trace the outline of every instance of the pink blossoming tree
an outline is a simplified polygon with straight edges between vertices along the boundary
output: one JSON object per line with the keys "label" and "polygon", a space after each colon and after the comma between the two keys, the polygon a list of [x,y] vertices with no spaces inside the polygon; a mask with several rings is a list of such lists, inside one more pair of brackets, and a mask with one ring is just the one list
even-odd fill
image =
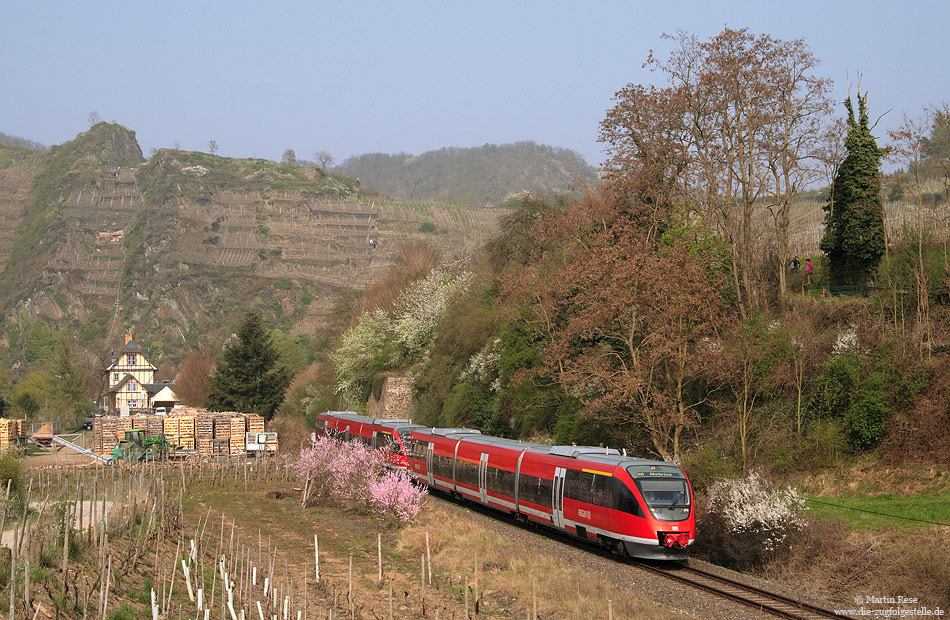
{"label": "pink blossoming tree", "polygon": [[293,456],[287,457],[287,465],[302,483],[301,507],[316,503],[325,502],[361,511],[378,513],[388,520],[403,523],[411,522],[418,514],[424,504],[426,492],[423,488],[416,487],[406,472],[386,469],[384,459],[379,452],[358,442],[345,442],[325,436]]}

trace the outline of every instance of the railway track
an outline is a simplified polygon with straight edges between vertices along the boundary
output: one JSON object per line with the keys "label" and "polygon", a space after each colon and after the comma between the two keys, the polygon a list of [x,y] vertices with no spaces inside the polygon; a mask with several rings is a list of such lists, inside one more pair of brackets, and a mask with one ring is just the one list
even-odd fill
{"label": "railway track", "polygon": [[848,617],[823,608],[778,594],[700,569],[683,565],[677,565],[671,568],[662,568],[632,559],[629,563],[637,567],[692,586],[776,616],[792,620],[814,620],[830,618],[844,618]]}

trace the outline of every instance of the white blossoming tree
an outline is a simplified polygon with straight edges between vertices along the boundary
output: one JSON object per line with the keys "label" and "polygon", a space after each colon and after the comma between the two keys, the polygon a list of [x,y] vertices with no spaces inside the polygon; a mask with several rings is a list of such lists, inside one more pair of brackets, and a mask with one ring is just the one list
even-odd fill
{"label": "white blossoming tree", "polygon": [[696,528],[703,531],[703,545],[712,561],[737,569],[743,569],[759,565],[786,551],[791,543],[791,535],[801,530],[805,524],[803,513],[805,500],[792,488],[773,489],[759,471],[753,469],[745,478],[718,480],[709,488],[705,514]]}
{"label": "white blossoming tree", "polygon": [[336,389],[346,399],[348,406],[360,410],[366,403],[373,374],[389,362],[393,332],[392,323],[384,311],[377,308],[370,312],[365,312],[361,315],[358,323],[344,333],[340,346],[331,352],[330,356],[335,365],[337,378]]}
{"label": "white blossoming tree", "polygon": [[471,278],[471,272],[463,272],[457,275],[449,271],[433,270],[428,276],[412,283],[399,297],[396,301],[392,325],[395,339],[404,349],[409,360],[417,360],[430,341],[436,326],[444,314],[452,297],[465,289]]}

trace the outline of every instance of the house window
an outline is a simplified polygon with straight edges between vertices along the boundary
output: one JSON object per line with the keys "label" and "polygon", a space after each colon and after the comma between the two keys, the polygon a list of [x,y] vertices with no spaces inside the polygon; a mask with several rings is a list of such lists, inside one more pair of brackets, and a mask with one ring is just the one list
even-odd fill
{"label": "house window", "polygon": [[128,354],[127,355],[127,365],[131,366],[135,364],[135,355],[134,353],[130,353]]}
{"label": "house window", "polygon": [[114,372],[113,375],[113,382],[116,382],[116,384],[119,380],[119,374],[118,372]]}

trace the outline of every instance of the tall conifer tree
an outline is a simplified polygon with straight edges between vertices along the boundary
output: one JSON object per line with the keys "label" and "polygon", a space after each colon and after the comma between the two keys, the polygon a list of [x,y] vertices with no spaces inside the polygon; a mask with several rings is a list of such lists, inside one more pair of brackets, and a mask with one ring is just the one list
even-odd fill
{"label": "tall conifer tree", "polygon": [[826,230],[819,247],[829,257],[831,282],[835,284],[863,284],[873,280],[885,248],[880,168],[883,151],[878,147],[869,127],[866,96],[858,93],[859,113],[856,120],[850,96],[844,103],[848,112],[848,132],[845,142],[847,155],[834,180],[828,202],[824,205]]}
{"label": "tall conifer tree", "polygon": [[227,345],[223,355],[211,377],[211,388],[207,403],[208,408],[215,411],[234,411],[259,414],[269,420],[283,400],[285,392],[291,381],[291,372],[279,363],[279,353],[262,325],[260,315],[248,312],[238,332],[238,340]]}

